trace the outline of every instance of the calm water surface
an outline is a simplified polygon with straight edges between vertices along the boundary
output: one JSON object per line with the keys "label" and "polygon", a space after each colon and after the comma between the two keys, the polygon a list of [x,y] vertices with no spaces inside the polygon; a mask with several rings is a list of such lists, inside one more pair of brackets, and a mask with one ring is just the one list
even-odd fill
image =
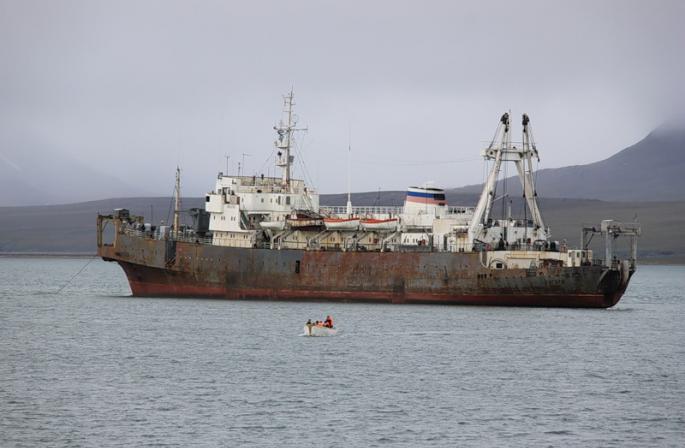
{"label": "calm water surface", "polygon": [[[609,310],[522,309],[471,307],[367,305],[133,298],[120,267],[96,259],[61,294],[54,293],[88,262],[83,259],[0,259],[0,446],[299,446],[305,443],[346,447],[393,446],[685,446],[685,267],[640,267],[624,299]],[[343,333],[331,338],[300,337],[304,320],[332,314]]]}

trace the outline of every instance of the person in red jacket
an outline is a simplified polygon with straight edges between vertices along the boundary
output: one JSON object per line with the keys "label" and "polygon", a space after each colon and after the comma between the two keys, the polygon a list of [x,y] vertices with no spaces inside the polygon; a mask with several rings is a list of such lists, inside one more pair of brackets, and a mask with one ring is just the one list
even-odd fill
{"label": "person in red jacket", "polygon": [[326,319],[324,322],[324,326],[328,327],[329,328],[333,328],[333,321],[330,315],[329,314],[326,318]]}

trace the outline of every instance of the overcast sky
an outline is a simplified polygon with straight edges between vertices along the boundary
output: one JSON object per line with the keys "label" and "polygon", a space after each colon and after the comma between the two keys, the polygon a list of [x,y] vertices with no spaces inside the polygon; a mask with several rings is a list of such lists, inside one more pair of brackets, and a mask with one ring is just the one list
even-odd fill
{"label": "overcast sky", "polygon": [[0,163],[11,163],[12,150],[60,152],[139,187],[141,194],[171,194],[175,165],[182,166],[185,194],[200,195],[212,187],[216,173],[225,170],[225,155],[230,155],[231,172],[246,152],[246,173],[272,174],[273,126],[281,116],[283,94],[294,86],[300,124],[310,129],[298,142],[312,182],[323,192],[345,192],[348,141],[351,128],[353,190],[400,189],[430,180],[446,188],[481,182],[484,168],[478,153],[494,131],[501,113],[510,109],[515,117],[515,139],[520,139],[520,114],[529,113],[542,160],[541,168],[599,161],[639,140],[685,104],[685,1],[375,1],[130,1],[0,0]]}

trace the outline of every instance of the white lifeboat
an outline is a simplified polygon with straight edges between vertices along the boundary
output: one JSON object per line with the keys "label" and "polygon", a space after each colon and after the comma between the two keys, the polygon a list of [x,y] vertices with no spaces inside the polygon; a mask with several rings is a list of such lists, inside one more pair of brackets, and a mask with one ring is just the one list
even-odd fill
{"label": "white lifeboat", "polygon": [[348,230],[352,231],[358,229],[360,225],[360,218],[356,217],[352,218],[334,218],[324,218],[324,224],[327,230]]}
{"label": "white lifeboat", "polygon": [[397,229],[399,222],[398,218],[389,218],[387,219],[365,219],[361,220],[361,224],[362,228],[366,230],[381,231],[393,231]]}
{"label": "white lifeboat", "polygon": [[265,230],[278,231],[283,230],[285,227],[285,220],[281,220],[283,221],[261,221],[259,224],[261,228]]}

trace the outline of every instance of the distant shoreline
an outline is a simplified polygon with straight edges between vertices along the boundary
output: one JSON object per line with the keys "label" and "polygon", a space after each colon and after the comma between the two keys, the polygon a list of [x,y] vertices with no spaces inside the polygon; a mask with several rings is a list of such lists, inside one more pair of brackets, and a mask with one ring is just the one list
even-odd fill
{"label": "distant shoreline", "polygon": [[98,256],[96,252],[89,253],[73,252],[75,253],[63,252],[0,252],[0,258],[89,258]]}
{"label": "distant shoreline", "polygon": [[638,266],[643,265],[647,266],[648,265],[685,265],[685,257],[673,257],[671,258],[656,258],[638,259]]}

